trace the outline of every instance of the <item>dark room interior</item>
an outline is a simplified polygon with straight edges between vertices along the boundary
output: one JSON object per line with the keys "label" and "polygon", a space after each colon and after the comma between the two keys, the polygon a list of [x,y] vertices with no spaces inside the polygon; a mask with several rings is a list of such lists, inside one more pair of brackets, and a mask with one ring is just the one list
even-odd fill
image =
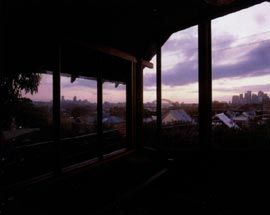
{"label": "dark room interior", "polygon": [[[243,11],[248,15],[250,8],[257,7],[266,10],[270,1],[254,0],[198,0],[180,1],[176,4],[170,1],[89,1],[1,0],[1,42],[0,97],[1,101],[0,174],[0,214],[33,214],[37,215],[62,214],[128,214],[132,215],[165,214],[263,214],[270,213],[269,203],[270,181],[268,170],[270,163],[270,64],[269,23],[259,16],[254,22],[260,23],[257,28],[243,18],[227,22],[235,27],[235,22],[243,21],[244,30],[239,23],[238,29],[216,24],[218,19]],[[222,80],[227,80],[226,91],[230,98],[223,103],[223,94],[215,93]],[[218,28],[226,29],[234,35],[240,35],[238,40],[234,37],[229,41]],[[185,49],[189,55],[180,54],[176,64],[169,55]],[[177,71],[168,68],[172,65],[180,65]],[[180,99],[174,101],[169,95],[179,95]],[[192,101],[191,94],[184,95],[185,89],[197,98]],[[177,35],[184,41],[176,45]],[[241,33],[246,29],[251,33],[247,36]],[[247,82],[254,87],[245,88]],[[216,49],[216,43],[223,45]],[[265,33],[261,30],[264,22]],[[246,55],[248,60],[242,64]],[[184,33],[191,28],[191,33]],[[262,40],[255,40],[255,35]],[[191,69],[195,75],[191,77]]]}

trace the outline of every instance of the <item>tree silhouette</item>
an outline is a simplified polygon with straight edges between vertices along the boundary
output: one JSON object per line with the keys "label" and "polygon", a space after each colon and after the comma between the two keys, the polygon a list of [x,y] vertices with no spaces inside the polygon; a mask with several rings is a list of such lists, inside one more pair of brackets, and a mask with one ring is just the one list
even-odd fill
{"label": "tree silhouette", "polygon": [[18,72],[14,72],[12,73],[8,73],[1,77],[0,86],[0,90],[1,94],[0,98],[1,106],[2,111],[0,111],[0,116],[1,120],[0,127],[2,129],[7,127],[12,118],[15,111],[20,111],[16,109],[23,100],[22,97],[22,91],[25,91],[25,93],[30,93],[32,94],[38,92],[38,87],[40,83],[41,78],[41,74],[35,73],[23,72],[25,73]]}

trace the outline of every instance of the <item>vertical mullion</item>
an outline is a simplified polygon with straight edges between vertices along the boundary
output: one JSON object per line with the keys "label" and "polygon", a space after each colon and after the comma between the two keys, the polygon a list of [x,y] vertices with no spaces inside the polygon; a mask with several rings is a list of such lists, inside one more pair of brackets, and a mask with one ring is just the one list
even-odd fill
{"label": "vertical mullion", "polygon": [[62,68],[62,49],[61,45],[59,45],[58,50],[58,66],[54,72],[53,73],[53,134],[55,147],[56,169],[57,173],[61,172],[61,162],[62,162],[60,137],[60,93],[61,95],[60,88],[60,76]]}
{"label": "vertical mullion", "polygon": [[162,90],[161,85],[162,81],[161,76],[161,47],[160,40],[158,40],[157,42],[157,46],[156,63],[156,87],[157,89],[156,93],[157,101],[156,105],[157,123],[157,140],[159,143],[161,135],[162,119],[162,115],[161,111],[162,105]]}
{"label": "vertical mullion", "polygon": [[132,126],[132,136],[131,134],[132,142],[132,146],[134,149],[136,142],[137,138],[136,133],[136,127],[137,105],[136,100],[137,102],[136,95],[137,95],[136,88],[137,84],[136,67],[136,63],[132,62],[131,65],[131,72],[132,76],[131,80],[132,94],[131,96],[132,100],[132,111],[131,109],[132,118],[131,122]]}
{"label": "vertical mullion", "polygon": [[126,129],[127,145],[130,149],[134,144],[134,131],[133,133],[134,127],[134,97],[133,95],[134,93],[133,89],[134,77],[133,78],[134,73],[133,68],[134,66],[132,61],[130,64],[130,71],[128,71],[126,83]]}
{"label": "vertical mullion", "polygon": [[103,141],[103,125],[102,121],[103,117],[103,84],[101,71],[98,71],[97,86],[97,126],[98,144],[98,157],[101,159],[103,156],[103,148],[104,150]]}
{"label": "vertical mullion", "polygon": [[143,143],[143,131],[142,133],[143,125],[143,70],[142,65],[140,60],[138,60],[136,64],[136,147],[138,150],[142,149]]}
{"label": "vertical mullion", "polygon": [[0,43],[1,51],[0,49],[1,55],[0,53],[1,58],[0,76],[0,84],[5,84],[1,82],[4,80],[5,74],[3,74],[7,72],[5,69],[7,68],[5,67],[6,61],[6,50],[7,36],[6,38],[7,31],[6,16],[7,4],[5,0],[4,0],[0,2],[0,17],[1,15],[0,22],[0,33],[1,31],[0,38]]}
{"label": "vertical mullion", "polygon": [[199,24],[199,30],[198,28],[199,36],[198,34],[199,44],[199,101],[199,130],[200,144],[203,149],[207,149],[211,146],[211,142],[212,108],[212,63],[211,40],[211,20],[205,20]]}

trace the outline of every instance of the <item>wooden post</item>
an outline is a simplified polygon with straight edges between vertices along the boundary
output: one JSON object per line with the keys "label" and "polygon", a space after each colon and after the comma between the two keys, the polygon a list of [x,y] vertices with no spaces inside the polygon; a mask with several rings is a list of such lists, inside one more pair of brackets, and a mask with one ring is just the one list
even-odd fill
{"label": "wooden post", "polygon": [[212,112],[212,66],[211,43],[211,20],[205,20],[200,23],[198,31],[199,53],[199,111],[199,136],[200,144],[202,148],[207,150],[211,146]]}
{"label": "wooden post", "polygon": [[101,71],[98,71],[97,86],[97,126],[98,144],[98,156],[101,160],[103,157],[103,151],[104,147],[103,138],[103,101],[103,83]]}
{"label": "wooden post", "polygon": [[7,25],[6,20],[7,8],[7,4],[6,0],[4,0],[0,2],[0,33],[0,55],[1,59],[0,64],[0,84],[5,84],[3,83],[2,83],[6,73],[7,73],[6,68],[7,68],[5,64],[6,64],[7,57],[6,54],[7,53],[6,50],[7,36],[6,38],[7,32]]}
{"label": "wooden post", "polygon": [[158,40],[157,42],[157,46],[156,63],[156,98],[157,102],[156,104],[157,126],[157,143],[159,143],[161,137],[162,121],[162,111],[161,113],[162,105],[162,90],[161,83],[162,85],[161,74],[161,66],[162,68],[161,61],[161,47],[160,40]]}
{"label": "wooden post", "polygon": [[60,81],[60,77],[62,68],[62,47],[63,46],[59,45],[58,50],[58,67],[53,73],[53,134],[55,147],[56,151],[55,155],[56,159],[56,170],[59,174],[61,172],[62,164],[61,148],[60,137],[60,93],[61,95],[60,89],[61,85]]}
{"label": "wooden post", "polygon": [[135,101],[136,103],[135,93],[134,89],[135,81],[134,63],[132,61],[130,64],[130,70],[127,75],[126,88],[126,132],[127,138],[128,148],[130,148],[134,147],[135,139],[135,118],[136,106]]}
{"label": "wooden post", "polygon": [[143,69],[141,61],[138,61],[136,65],[136,148],[139,150],[141,150],[143,146]]}

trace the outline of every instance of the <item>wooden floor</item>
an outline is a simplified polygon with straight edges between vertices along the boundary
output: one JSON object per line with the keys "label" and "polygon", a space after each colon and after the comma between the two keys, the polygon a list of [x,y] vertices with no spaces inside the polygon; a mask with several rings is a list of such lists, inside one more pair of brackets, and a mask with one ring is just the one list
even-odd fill
{"label": "wooden floor", "polygon": [[270,180],[269,171],[270,157],[267,152],[230,152],[216,152],[206,157],[202,155],[190,153],[179,154],[168,161],[155,159],[144,155],[134,156],[111,165],[105,165],[84,173],[51,183],[45,183],[9,194],[9,198],[1,208],[3,214],[35,214],[39,215],[54,214],[64,214],[68,213],[77,214],[181,214],[242,214],[249,213],[258,214],[270,212],[269,202]]}

